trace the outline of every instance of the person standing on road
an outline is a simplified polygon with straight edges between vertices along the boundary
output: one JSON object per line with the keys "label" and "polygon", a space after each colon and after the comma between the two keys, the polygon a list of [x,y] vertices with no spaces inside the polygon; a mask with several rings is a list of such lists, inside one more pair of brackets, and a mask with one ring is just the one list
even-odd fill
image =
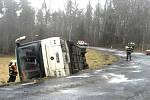
{"label": "person standing on road", "polygon": [[7,81],[8,83],[11,82],[15,82],[17,74],[17,71],[16,60],[11,60],[11,63],[10,61],[8,68],[9,66],[9,80]]}
{"label": "person standing on road", "polygon": [[125,48],[126,50],[126,58],[127,62],[129,58],[131,62],[131,54],[133,51],[132,45],[129,43],[128,44]]}
{"label": "person standing on road", "polygon": [[132,53],[134,51],[135,47],[135,43],[133,42],[130,43],[130,44],[132,48]]}

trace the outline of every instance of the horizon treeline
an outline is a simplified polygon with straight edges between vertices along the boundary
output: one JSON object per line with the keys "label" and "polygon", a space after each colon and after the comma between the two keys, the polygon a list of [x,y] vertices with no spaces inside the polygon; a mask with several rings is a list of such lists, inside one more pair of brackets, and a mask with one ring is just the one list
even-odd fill
{"label": "horizon treeline", "polygon": [[79,3],[74,1],[68,0],[65,5],[65,10],[53,11],[47,7],[47,4],[43,1],[41,9],[35,10],[30,4],[27,0],[20,0],[18,3],[14,0],[0,0],[0,54],[9,54],[14,53],[15,47],[15,39],[22,36],[27,36],[26,42],[29,42],[39,40],[50,37],[54,37],[58,36],[68,40],[76,42],[79,40],[83,40],[87,42],[92,46],[110,47],[117,48],[123,48],[129,42],[136,42],[136,47],[142,50],[146,49],[150,47],[150,0],[106,0],[103,8],[98,1],[94,7],[90,4],[90,0],[86,7],[87,8],[80,8]]}

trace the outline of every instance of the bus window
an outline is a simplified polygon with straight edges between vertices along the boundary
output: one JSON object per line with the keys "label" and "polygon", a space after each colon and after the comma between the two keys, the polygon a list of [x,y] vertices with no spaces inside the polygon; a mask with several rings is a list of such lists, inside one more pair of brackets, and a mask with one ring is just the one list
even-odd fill
{"label": "bus window", "polygon": [[66,52],[66,48],[65,41],[61,39],[60,42],[62,50],[62,52]]}

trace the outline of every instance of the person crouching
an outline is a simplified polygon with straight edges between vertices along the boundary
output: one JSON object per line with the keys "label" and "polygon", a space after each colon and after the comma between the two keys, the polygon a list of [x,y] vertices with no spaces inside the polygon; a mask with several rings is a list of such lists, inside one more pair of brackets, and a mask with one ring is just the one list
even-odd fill
{"label": "person crouching", "polygon": [[9,80],[7,81],[8,83],[11,82],[15,82],[17,74],[17,71],[16,60],[11,60],[8,66],[9,68]]}

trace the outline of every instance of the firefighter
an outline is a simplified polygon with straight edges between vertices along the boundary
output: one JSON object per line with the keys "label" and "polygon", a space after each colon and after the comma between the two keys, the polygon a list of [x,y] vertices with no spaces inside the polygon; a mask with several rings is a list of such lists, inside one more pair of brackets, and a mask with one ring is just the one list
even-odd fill
{"label": "firefighter", "polygon": [[15,82],[17,74],[17,71],[16,60],[11,60],[8,67],[9,67],[9,80],[7,81],[8,83],[11,82]]}
{"label": "firefighter", "polygon": [[125,47],[126,51],[126,56],[127,54],[126,58],[127,62],[129,58],[131,62],[131,54],[133,51],[134,50],[132,44],[131,43],[127,43],[129,44]]}
{"label": "firefighter", "polygon": [[132,47],[132,53],[134,51],[135,47],[135,43],[131,42],[130,44]]}

